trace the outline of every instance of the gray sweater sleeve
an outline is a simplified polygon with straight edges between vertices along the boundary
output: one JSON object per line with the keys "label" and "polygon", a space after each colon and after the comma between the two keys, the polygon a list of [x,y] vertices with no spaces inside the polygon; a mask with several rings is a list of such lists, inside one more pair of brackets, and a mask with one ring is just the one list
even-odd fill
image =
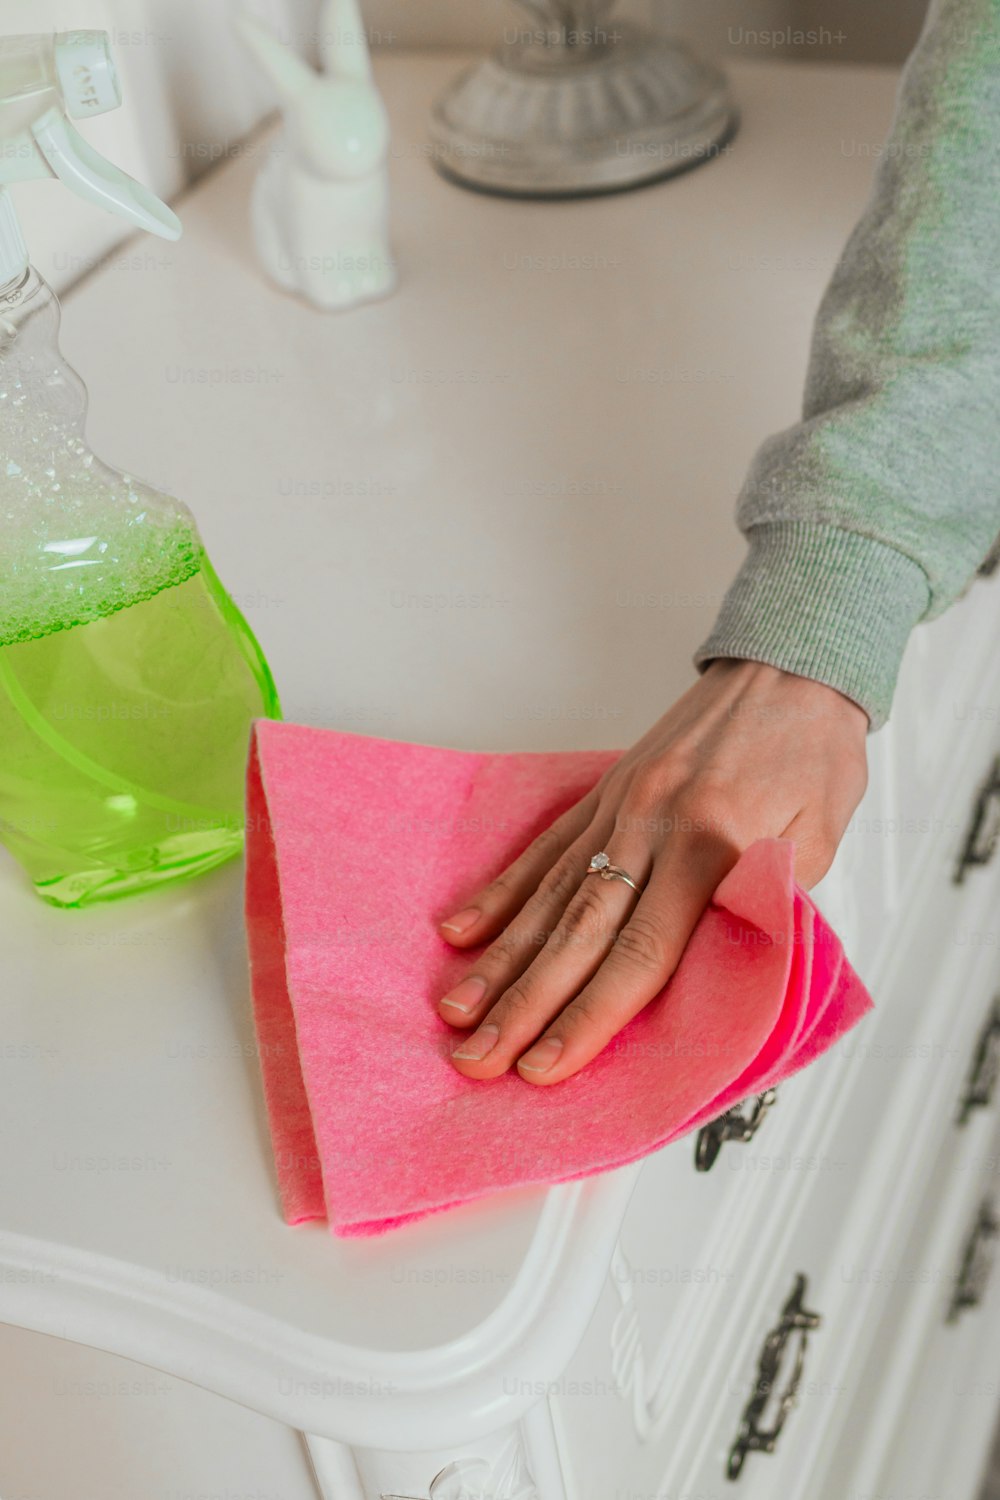
{"label": "gray sweater sleeve", "polygon": [[1000,533],[1000,0],[933,0],[922,32],[902,76],[891,133],[882,151],[871,197],[840,258],[815,323],[801,422],[765,441],[753,462],[738,501],[737,518],[750,546],[710,635],[693,658],[700,669],[717,656],[754,659],[827,683],[862,705],[876,730],[888,717],[901,657],[912,626],[943,612],[966,587]]}

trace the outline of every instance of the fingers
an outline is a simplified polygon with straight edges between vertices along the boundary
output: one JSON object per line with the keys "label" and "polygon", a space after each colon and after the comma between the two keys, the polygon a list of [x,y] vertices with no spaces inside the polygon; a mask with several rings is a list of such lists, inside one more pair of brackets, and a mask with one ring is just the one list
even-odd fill
{"label": "fingers", "polygon": [[595,789],[560,817],[531,843],[526,850],[489,885],[473,896],[465,908],[444,918],[439,924],[439,932],[449,943],[460,947],[475,946],[493,936],[534,894],[547,874],[592,821],[598,809],[598,797]]}
{"label": "fingers", "polygon": [[661,991],[677,967],[691,933],[721,880],[738,858],[738,849],[721,841],[671,840],[655,865],[647,885],[608,956],[586,987],[555,1017],[533,1047],[518,1059],[518,1071],[526,1081],[544,1085],[557,1083],[577,1072],[603,1049],[620,1030]]}
{"label": "fingers", "polygon": [[[478,1028],[458,1043],[451,1056],[457,1068],[473,1078],[494,1077],[505,1071],[581,988],[589,981],[612,952],[617,935],[638,900],[638,893],[622,880],[586,873],[589,857],[598,850],[591,846],[570,871],[577,885],[560,918],[534,957],[512,980],[509,970],[510,957],[498,943],[494,962],[476,964],[476,975],[484,985],[468,1017]],[[647,840],[612,837],[606,848],[612,863],[623,867],[641,888],[649,874],[653,856]],[[468,978],[446,999],[455,997],[469,982]],[[441,1015],[455,1023],[447,1008],[442,1008]]]}
{"label": "fingers", "polygon": [[[493,883],[440,925],[442,936],[461,948],[493,941],[464,982],[441,1002],[440,1015],[468,1032],[456,1041],[455,1067],[472,1078],[493,1078],[516,1062],[523,1079],[542,1084],[560,1082],[588,1063],[667,983],[707,902],[742,850],[758,838],[785,836],[796,844],[796,878],[807,888],[825,875],[865,784],[865,715],[833,690],[755,662],[711,667],[594,791],[559,820]],[[640,897],[626,885],[585,874],[590,855],[603,847],[645,887]]]}
{"label": "fingers", "polygon": [[470,1027],[478,1023],[490,1007],[539,955],[563,916],[570,902],[578,893],[591,856],[600,846],[602,832],[592,823],[544,876],[536,889],[497,938],[475,962],[472,970],[438,1002],[440,1014],[450,1025]]}

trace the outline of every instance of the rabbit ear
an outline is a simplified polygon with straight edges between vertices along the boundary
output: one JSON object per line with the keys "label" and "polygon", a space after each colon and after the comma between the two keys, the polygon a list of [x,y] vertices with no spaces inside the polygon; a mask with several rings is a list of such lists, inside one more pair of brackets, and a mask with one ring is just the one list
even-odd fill
{"label": "rabbit ear", "polygon": [[324,0],[320,15],[319,46],[324,69],[330,75],[368,81],[372,76],[366,36],[357,0]]}
{"label": "rabbit ear", "polygon": [[291,49],[277,39],[255,17],[243,12],[237,15],[235,24],[241,38],[275,86],[282,100],[286,102],[294,101],[317,76],[311,67]]}

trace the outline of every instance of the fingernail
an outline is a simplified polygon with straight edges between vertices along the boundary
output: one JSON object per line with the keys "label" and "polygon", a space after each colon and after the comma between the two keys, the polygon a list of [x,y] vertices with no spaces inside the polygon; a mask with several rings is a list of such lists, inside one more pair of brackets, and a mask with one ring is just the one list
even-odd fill
{"label": "fingernail", "polygon": [[499,1038],[499,1027],[492,1023],[488,1023],[476,1031],[472,1036],[464,1040],[460,1047],[451,1053],[452,1057],[461,1060],[481,1060],[493,1049]]}
{"label": "fingernail", "polygon": [[482,914],[475,908],[468,908],[439,923],[440,928],[460,934],[472,927]]}
{"label": "fingernail", "polygon": [[465,978],[451,991],[441,999],[440,1004],[449,1006],[467,1014],[480,1002],[487,987],[486,979],[477,975],[470,975]]}
{"label": "fingernail", "polygon": [[518,1068],[531,1072],[542,1073],[550,1070],[557,1060],[563,1049],[563,1042],[561,1038],[555,1037],[550,1037],[541,1041],[531,1048],[517,1063]]}

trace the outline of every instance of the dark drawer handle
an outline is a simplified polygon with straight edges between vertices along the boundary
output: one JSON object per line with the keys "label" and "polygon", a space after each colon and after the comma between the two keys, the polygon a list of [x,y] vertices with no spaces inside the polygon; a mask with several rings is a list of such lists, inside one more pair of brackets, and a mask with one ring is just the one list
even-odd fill
{"label": "dark drawer handle", "polygon": [[955,883],[961,884],[969,867],[988,865],[1000,843],[1000,755],[994,761],[988,776],[978,791],[954,878]]}
{"label": "dark drawer handle", "polygon": [[[821,1315],[806,1310],[803,1305],[807,1282],[804,1274],[798,1273],[791,1293],[783,1308],[779,1321],[766,1336],[760,1355],[754,1392],[744,1409],[738,1433],[728,1458],[726,1472],[728,1479],[735,1481],[740,1475],[748,1452],[773,1453],[786,1419],[796,1402],[804,1364],[809,1332],[821,1326]],[[770,1428],[763,1427],[761,1423],[778,1375],[788,1340],[797,1335],[797,1345],[794,1362],[788,1384],[778,1398],[776,1411]]]}
{"label": "dark drawer handle", "polygon": [[975,1110],[990,1107],[1000,1074],[1000,994],[993,1002],[977,1041],[968,1077],[960,1104],[957,1125],[964,1126]]}
{"label": "dark drawer handle", "polygon": [[975,1220],[963,1250],[961,1261],[946,1319],[948,1323],[955,1323],[963,1311],[977,1307],[984,1299],[995,1259],[994,1242],[1000,1232],[1000,1223],[993,1202],[987,1197],[980,1203]]}
{"label": "dark drawer handle", "polygon": [[700,1129],[696,1136],[694,1157],[696,1170],[706,1172],[712,1168],[725,1141],[747,1142],[752,1139],[768,1111],[777,1100],[777,1091],[772,1088],[756,1096],[748,1114],[741,1113],[745,1104],[737,1105]]}

